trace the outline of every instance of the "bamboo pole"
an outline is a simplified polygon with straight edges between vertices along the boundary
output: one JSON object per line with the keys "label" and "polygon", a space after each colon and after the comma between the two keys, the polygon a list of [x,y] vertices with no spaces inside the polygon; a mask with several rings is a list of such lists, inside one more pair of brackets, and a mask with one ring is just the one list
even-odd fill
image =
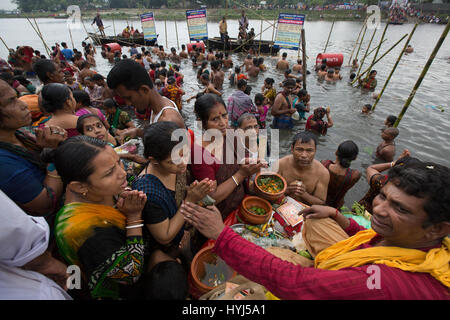
{"label": "bamboo pole", "polygon": [[113,28],[114,33],[114,37],[118,36],[117,35],[115,27],[115,23],[114,16],[112,16]]}
{"label": "bamboo pole", "polygon": [[301,31],[302,49],[303,57],[302,66],[303,70],[302,71],[303,75],[302,80],[303,78],[303,88],[306,89],[306,78],[307,74],[306,57],[306,46],[305,31],[303,27]]}
{"label": "bamboo pole", "polygon": [[362,25],[359,33],[354,46],[348,63],[349,67],[352,63],[352,59],[353,55],[355,49],[358,44],[358,41],[365,26],[366,25],[367,17],[366,18],[363,25]]}
{"label": "bamboo pole", "polygon": [[325,53],[328,46],[329,41],[334,25],[336,17],[334,17],[330,31],[328,37],[325,47],[323,51],[323,53]]}
{"label": "bamboo pole", "polygon": [[179,51],[180,49],[179,42],[178,31],[177,26],[177,22],[176,20],[174,21],[175,23],[176,36],[177,42],[177,47]]}
{"label": "bamboo pole", "polygon": [[2,43],[3,43],[6,48],[9,54],[10,49],[5,42],[1,36],[0,35],[0,39]]}
{"label": "bamboo pole", "polygon": [[367,30],[367,24],[365,24],[364,29],[364,30],[361,40],[360,44],[359,44],[357,52],[354,58],[355,59],[357,59],[361,48],[361,46],[363,42],[365,35],[365,34]]}
{"label": "bamboo pole", "polygon": [[[377,49],[375,53],[373,58],[372,63],[376,60],[377,56],[378,56],[379,50],[381,47],[381,43],[383,42],[385,35],[386,32],[389,25],[389,20],[388,20],[385,27],[381,37],[379,45],[378,44]],[[367,77],[370,72],[370,69],[369,72],[367,75]]]}
{"label": "bamboo pole", "polygon": [[166,20],[164,20],[165,28],[165,36],[166,48],[168,48],[168,44],[167,33],[167,25]]}
{"label": "bamboo pole", "polygon": [[446,26],[430,56],[420,75],[403,108],[398,116],[396,121],[393,127],[398,127],[398,126],[414,97],[423,80],[431,65],[435,57],[441,46],[448,34],[450,29],[450,20]]}
{"label": "bamboo pole", "polygon": [[75,48],[74,44],[71,30],[70,25],[68,25],[68,28],[71,41],[72,45],[72,48]]}
{"label": "bamboo pole", "polygon": [[367,48],[366,51],[365,55],[364,55],[359,67],[358,72],[357,70],[357,74],[358,76],[360,72],[367,56],[368,56],[368,53],[372,42],[374,38],[375,34],[377,30],[378,29],[374,29],[374,31],[370,40]]}
{"label": "bamboo pole", "polygon": [[398,58],[391,71],[391,72],[386,80],[384,85],[376,100],[374,104],[373,103],[372,111],[374,111],[389,82],[399,63],[402,57],[405,52],[405,50],[407,47],[418,25],[417,23],[416,23],[407,40],[402,51],[400,53]]}
{"label": "bamboo pole", "polygon": [[261,18],[261,24],[260,31],[261,29],[260,34],[260,40],[258,52],[258,56],[260,55],[261,51],[262,34],[264,32],[262,31],[263,25],[263,21]]}
{"label": "bamboo pole", "polygon": [[273,26],[272,35],[272,41],[271,39],[272,44],[270,48],[270,54],[272,57],[272,52],[274,40],[275,27],[276,23],[278,17],[275,17]]}
{"label": "bamboo pole", "polygon": [[357,81],[365,74],[369,71],[370,67],[371,68],[383,58],[399,44],[408,34],[406,34],[392,46],[381,56],[375,61],[372,64],[372,65],[359,75],[352,81],[352,85]]}
{"label": "bamboo pole", "polygon": [[29,22],[33,29],[41,40],[43,42],[44,48],[49,56],[49,59],[51,59],[51,52],[41,35],[33,24],[27,16],[26,18],[28,22]]}

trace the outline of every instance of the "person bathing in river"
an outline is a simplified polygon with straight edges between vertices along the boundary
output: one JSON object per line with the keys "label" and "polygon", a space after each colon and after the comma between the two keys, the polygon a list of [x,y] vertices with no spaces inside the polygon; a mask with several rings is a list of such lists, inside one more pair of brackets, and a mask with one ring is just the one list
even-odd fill
{"label": "person bathing in river", "polygon": [[222,96],[222,93],[215,88],[214,84],[211,83],[210,79],[209,74],[205,73],[203,73],[200,78],[201,84],[205,86],[204,93],[211,93],[215,94],[219,96]]}
{"label": "person bathing in river", "polygon": [[334,75],[334,70],[333,68],[329,68],[327,71],[327,75],[325,77],[325,81],[334,83],[336,81]]}
{"label": "person bathing in river", "polygon": [[369,89],[373,90],[377,86],[377,82],[376,78],[377,72],[376,70],[371,70],[373,71],[370,71],[368,78],[363,80],[359,79],[359,82],[363,89]]}
{"label": "person bathing in river", "polygon": [[315,160],[315,156],[317,149],[317,137],[311,132],[305,131],[301,131],[294,136],[291,146],[291,154],[281,158],[278,162],[278,173],[286,179],[288,186],[285,194],[308,205],[320,204],[324,204],[326,200],[330,175],[327,169],[317,160]]}
{"label": "person bathing in river", "polygon": [[294,124],[293,125],[293,120],[291,117],[296,111],[296,109],[292,108],[292,102],[290,98],[292,92],[295,88],[296,83],[294,79],[288,79],[283,82],[283,91],[277,94],[275,99],[271,110],[271,114],[273,117],[272,128],[277,129],[292,129]]}
{"label": "person bathing in river", "polygon": [[301,59],[297,59],[297,63],[292,67],[292,71],[294,72],[301,73],[303,72],[303,68],[302,61]]}
{"label": "person bathing in river", "polygon": [[361,112],[363,113],[361,114],[369,114],[372,108],[372,105],[368,104],[365,104],[363,107]]}
{"label": "person bathing in river", "polygon": [[384,124],[387,128],[392,127],[393,127],[396,121],[397,121],[397,117],[393,115],[389,115],[386,119],[384,123]]}
{"label": "person bathing in river", "polygon": [[[317,134],[326,135],[327,131],[327,129],[332,127],[334,123],[331,117],[330,112],[330,107],[326,107],[328,108],[326,109],[323,107],[319,107],[315,109],[313,114],[307,119],[307,124],[306,122],[305,130],[312,131]],[[323,120],[323,118],[326,114],[328,122]]]}
{"label": "person bathing in river", "polygon": [[259,66],[259,62],[258,58],[253,58],[253,61],[251,66],[249,67],[248,72],[249,77],[256,78],[259,74],[260,70]]}
{"label": "person bathing in river", "polygon": [[392,128],[387,128],[382,130],[381,137],[383,140],[383,142],[379,144],[376,150],[376,157],[385,161],[385,162],[389,162],[393,161],[395,154],[395,144],[394,139],[398,136],[399,132],[400,131],[396,128],[390,127]]}
{"label": "person bathing in river", "polygon": [[289,62],[287,60],[287,54],[285,51],[282,55],[282,58],[278,61],[276,65],[276,69],[280,70],[284,70],[289,69]]}
{"label": "person bathing in river", "polygon": [[211,62],[211,71],[212,71],[211,75],[211,79],[213,83],[215,88],[220,91],[223,89],[223,85],[225,74],[223,70],[222,71],[221,63],[216,60]]}

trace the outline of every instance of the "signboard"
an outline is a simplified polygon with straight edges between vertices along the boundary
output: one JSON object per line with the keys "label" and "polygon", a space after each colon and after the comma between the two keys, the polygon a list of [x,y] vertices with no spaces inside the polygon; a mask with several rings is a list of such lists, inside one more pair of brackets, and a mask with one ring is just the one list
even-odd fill
{"label": "signboard", "polygon": [[187,10],[186,12],[187,24],[189,33],[189,37],[191,41],[197,41],[208,40],[207,22],[206,13],[206,9],[199,10]]}
{"label": "signboard", "polygon": [[141,15],[141,21],[145,40],[150,40],[157,39],[157,35],[156,32],[154,19],[153,14],[153,12],[149,12],[151,13],[146,13]]}
{"label": "signboard", "polygon": [[305,14],[290,14],[280,13],[279,15],[277,31],[274,43],[274,47],[294,50],[298,50],[301,36],[301,31],[303,28],[305,18]]}

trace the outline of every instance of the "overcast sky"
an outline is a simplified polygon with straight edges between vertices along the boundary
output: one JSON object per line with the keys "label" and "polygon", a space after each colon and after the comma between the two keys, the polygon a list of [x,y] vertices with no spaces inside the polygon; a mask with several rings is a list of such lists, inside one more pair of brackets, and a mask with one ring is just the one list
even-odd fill
{"label": "overcast sky", "polygon": [[0,0],[0,9],[6,10],[10,10],[15,9],[18,7],[14,4],[13,4],[11,0]]}

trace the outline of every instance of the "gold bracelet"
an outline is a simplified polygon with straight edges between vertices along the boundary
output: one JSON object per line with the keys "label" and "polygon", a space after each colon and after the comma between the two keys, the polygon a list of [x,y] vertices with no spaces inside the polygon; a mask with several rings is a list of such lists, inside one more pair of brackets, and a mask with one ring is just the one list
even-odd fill
{"label": "gold bracelet", "polygon": [[239,184],[233,174],[231,177],[235,183],[237,187],[238,185],[239,187]]}
{"label": "gold bracelet", "polygon": [[60,179],[62,178],[58,175],[53,175],[49,173],[47,173],[47,175],[53,178]]}

